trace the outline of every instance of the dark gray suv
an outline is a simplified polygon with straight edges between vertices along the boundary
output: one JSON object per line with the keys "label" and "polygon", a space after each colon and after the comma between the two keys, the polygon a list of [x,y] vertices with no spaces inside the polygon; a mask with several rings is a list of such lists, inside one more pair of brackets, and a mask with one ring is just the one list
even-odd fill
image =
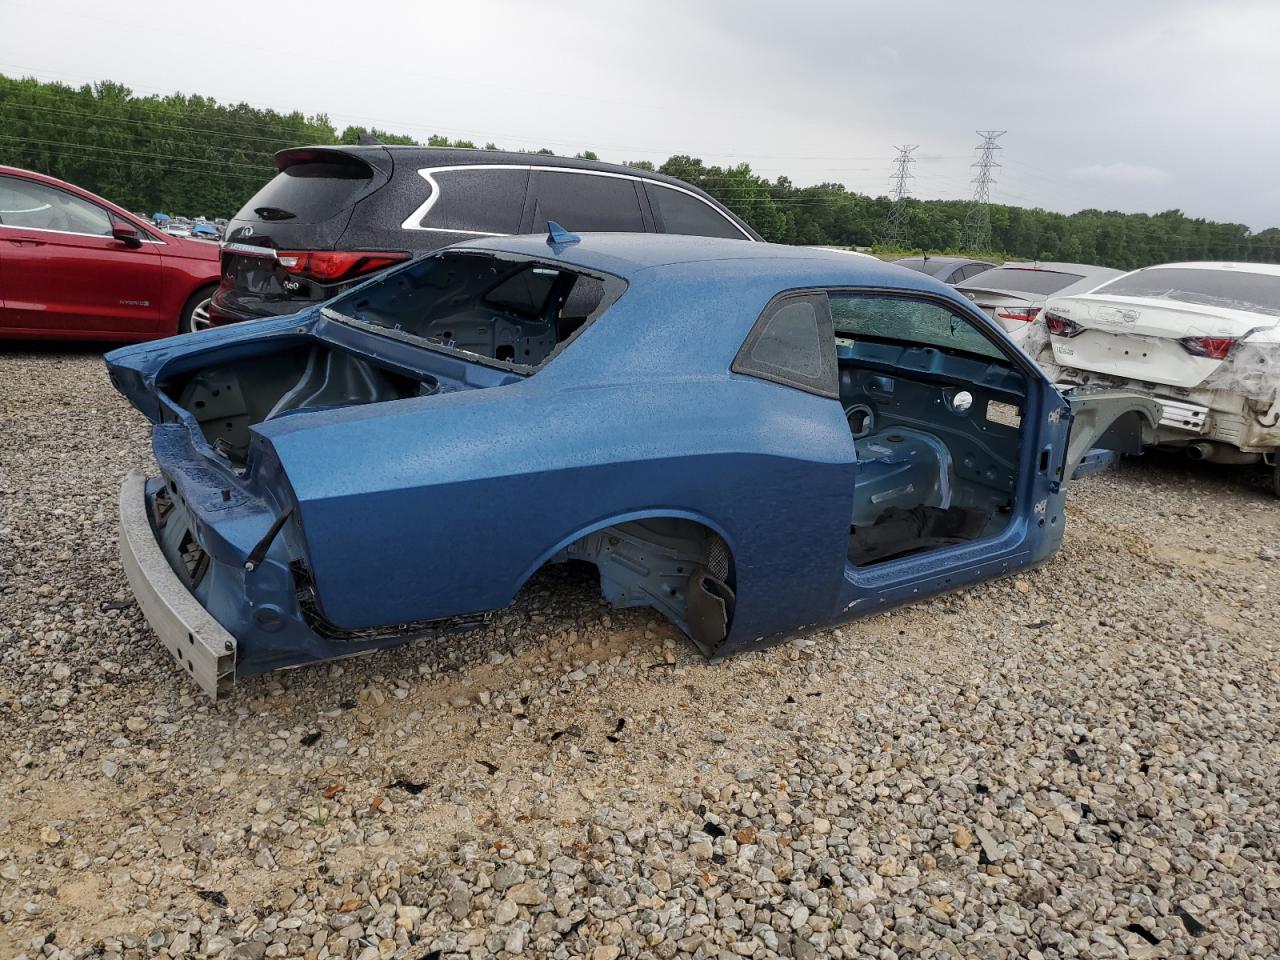
{"label": "dark gray suv", "polygon": [[544,232],[550,219],[575,232],[651,232],[698,235],[761,241],[753,229],[705,192],[674,178],[630,167],[529,153],[376,145],[291,148],[275,155],[280,172],[247,203],[226,228],[220,287],[206,307],[207,323],[214,325],[295,312],[332,296],[382,269],[469,237]]}

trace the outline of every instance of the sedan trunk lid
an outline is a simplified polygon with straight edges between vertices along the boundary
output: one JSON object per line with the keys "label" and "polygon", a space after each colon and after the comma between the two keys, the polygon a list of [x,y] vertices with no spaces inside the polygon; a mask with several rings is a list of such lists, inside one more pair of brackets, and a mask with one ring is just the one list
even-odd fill
{"label": "sedan trunk lid", "polygon": [[1052,332],[1059,319],[1068,322],[1069,336],[1051,335],[1050,340],[1057,365],[1127,379],[1188,389],[1197,386],[1223,366],[1233,344],[1253,333],[1275,327],[1280,318],[1248,311],[1155,298],[1092,294],[1049,300],[1044,314]]}

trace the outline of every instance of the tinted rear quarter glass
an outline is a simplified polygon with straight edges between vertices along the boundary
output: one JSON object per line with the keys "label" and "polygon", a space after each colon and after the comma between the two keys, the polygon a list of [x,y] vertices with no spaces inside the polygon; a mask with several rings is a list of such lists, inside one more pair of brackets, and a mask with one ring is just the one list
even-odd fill
{"label": "tinted rear quarter glass", "polygon": [[443,170],[432,173],[432,178],[438,186],[435,201],[421,221],[420,226],[431,229],[446,229],[498,234],[513,234],[518,231],[529,177],[528,169],[493,168],[469,168],[458,170]]}
{"label": "tinted rear quarter glass", "polygon": [[1045,295],[1054,293],[1083,279],[1082,275],[1056,271],[1014,268],[997,268],[980,273],[972,278],[972,285],[983,289],[1006,290]]}
{"label": "tinted rear quarter glass", "polygon": [[644,222],[634,181],[627,178],[581,173],[534,171],[530,181],[534,215],[530,230],[535,233],[546,232],[548,220],[554,220],[570,231],[629,232],[644,232]]}
{"label": "tinted rear quarter glass", "polygon": [[738,239],[744,239],[743,232],[717,210],[697,197],[665,186],[649,183],[646,187],[651,202],[661,222],[664,233]]}
{"label": "tinted rear quarter glass", "polygon": [[351,207],[368,187],[372,178],[372,171],[363,161],[354,158],[341,162],[317,161],[294,164],[278,174],[260,190],[242,209],[239,219],[255,219],[267,222],[315,223],[330,219]]}
{"label": "tinted rear quarter glass", "polygon": [[796,295],[777,300],[766,309],[748,335],[731,367],[736,372],[751,375],[825,396],[837,396],[837,373],[834,340],[826,298],[818,295]]}

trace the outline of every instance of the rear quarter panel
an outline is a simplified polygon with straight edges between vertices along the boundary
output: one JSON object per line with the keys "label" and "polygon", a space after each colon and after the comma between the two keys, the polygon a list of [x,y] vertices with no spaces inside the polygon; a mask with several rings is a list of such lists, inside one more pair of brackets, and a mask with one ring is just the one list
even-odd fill
{"label": "rear quarter panel", "polygon": [[[852,441],[837,401],[727,372],[733,355],[773,290],[744,289],[721,299],[679,284],[668,272],[660,295],[640,297],[634,288],[551,364],[529,380],[501,387],[282,419],[262,425],[295,491],[308,557],[324,614],[344,629],[431,619],[504,607],[531,573],[566,544],[593,530],[629,519],[659,515],[695,518],[723,535],[733,555],[738,599],[731,644],[829,619],[837,607],[844,569],[854,472]],[[643,316],[627,305],[646,304]],[[702,330],[691,345],[688,330]]]}

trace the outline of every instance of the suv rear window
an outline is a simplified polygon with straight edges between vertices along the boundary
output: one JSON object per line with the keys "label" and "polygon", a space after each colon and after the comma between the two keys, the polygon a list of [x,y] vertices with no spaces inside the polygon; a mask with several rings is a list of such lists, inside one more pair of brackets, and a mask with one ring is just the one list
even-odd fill
{"label": "suv rear window", "polygon": [[746,239],[744,232],[714,208],[697,197],[671,188],[648,182],[646,186],[650,200],[662,222],[662,228],[665,233],[735,239]]}
{"label": "suv rear window", "polygon": [[243,219],[256,219],[267,222],[315,223],[327,220],[347,210],[367,188],[372,178],[372,170],[362,161],[352,158],[344,162],[314,161],[294,164],[281,172],[261,189],[244,207],[239,217]]}
{"label": "suv rear window", "polygon": [[974,286],[982,289],[1014,291],[1046,295],[1054,293],[1083,279],[1082,275],[1057,271],[1028,268],[997,268],[980,273],[964,282],[965,286]]}
{"label": "suv rear window", "polygon": [[1184,302],[1257,312],[1272,315],[1280,315],[1280,276],[1235,270],[1170,268],[1150,268],[1119,278],[1093,292],[1099,294],[1164,298]]}

